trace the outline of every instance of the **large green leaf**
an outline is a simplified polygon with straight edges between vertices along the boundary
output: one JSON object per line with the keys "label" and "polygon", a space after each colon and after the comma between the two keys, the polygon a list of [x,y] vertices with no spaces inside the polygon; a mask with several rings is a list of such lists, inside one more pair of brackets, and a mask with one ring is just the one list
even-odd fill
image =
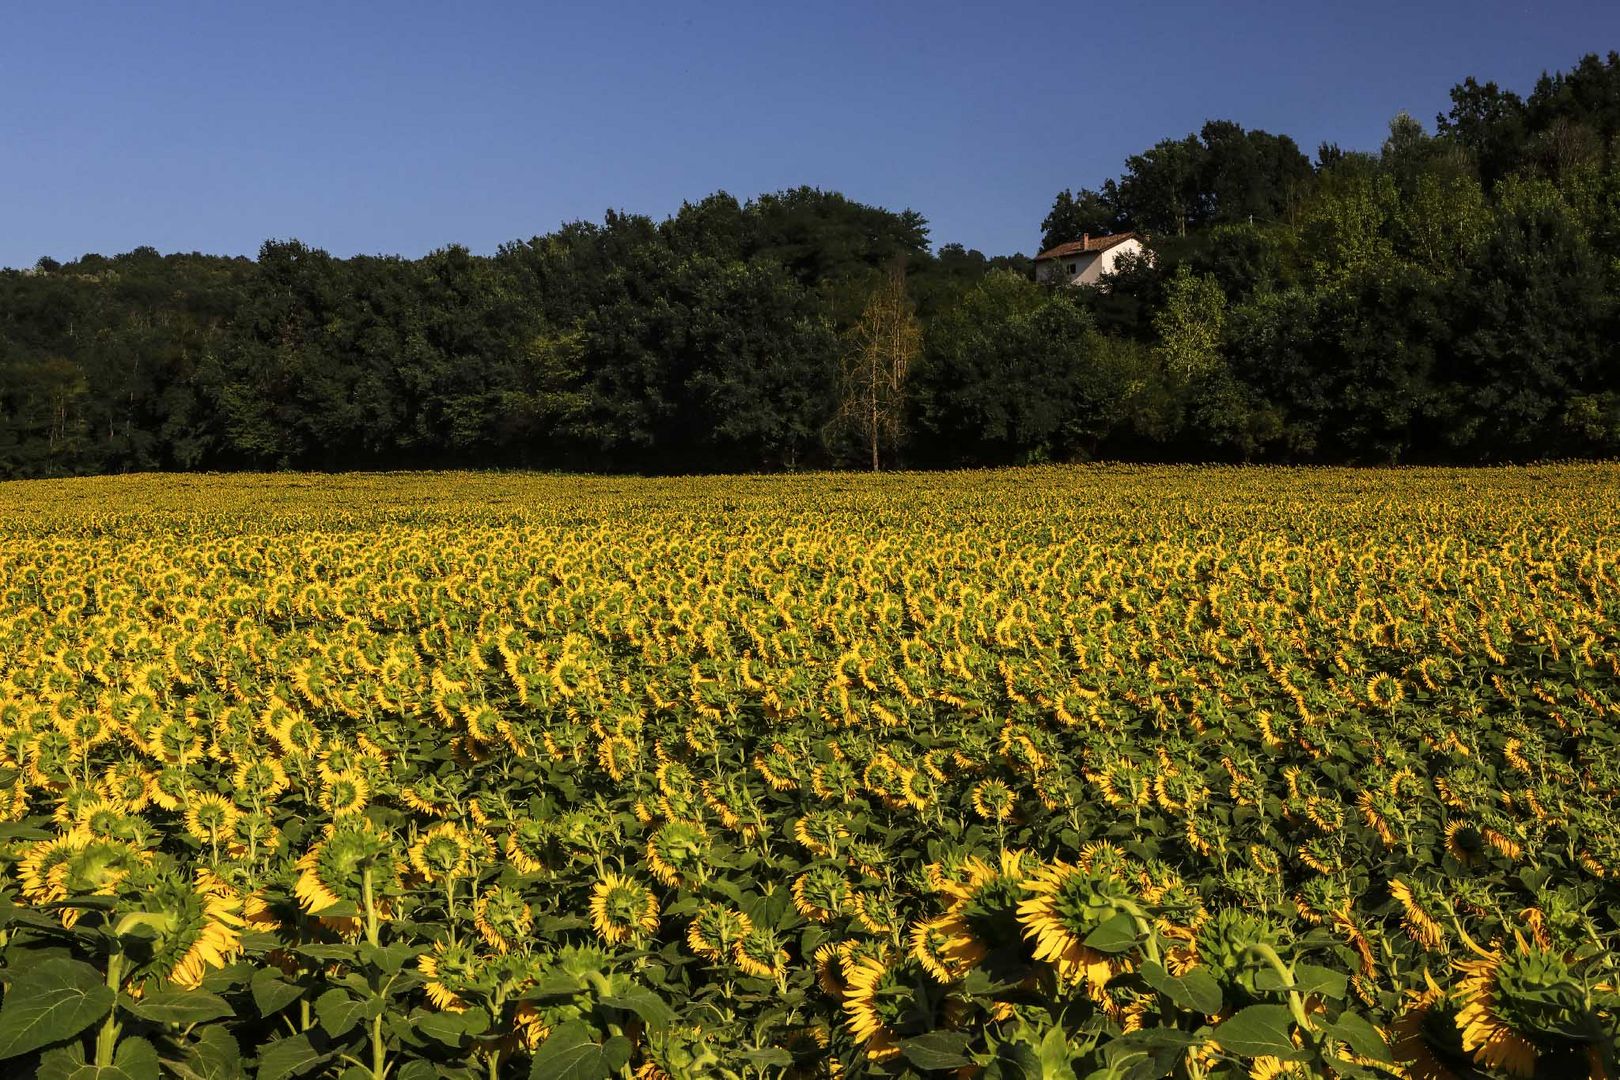
{"label": "large green leaf", "polygon": [[197,1040],[189,1049],[181,1061],[165,1061],[165,1065],[179,1080],[239,1080],[244,1075],[239,1044],[229,1029],[221,1024],[203,1028]]}
{"label": "large green leaf", "polygon": [[530,1080],[602,1080],[610,1075],[601,1045],[595,1041],[595,1031],[589,1024],[579,1021],[572,1021],[558,1026],[541,1045],[531,1060]]}
{"label": "large green leaf", "polygon": [[351,1030],[362,1020],[372,1018],[385,1007],[385,1001],[373,998],[356,998],[346,990],[335,988],[324,992],[315,1002],[315,1011],[322,1029],[333,1038],[341,1037]]}
{"label": "large green leaf", "polygon": [[155,1022],[188,1025],[234,1016],[234,1010],[223,998],[203,990],[171,990],[151,993],[135,1000],[126,996],[120,999],[121,1007],[140,1018]]}
{"label": "large green leaf", "polygon": [[964,1052],[971,1039],[966,1033],[936,1030],[903,1041],[901,1047],[906,1060],[916,1067],[926,1071],[958,1068],[972,1063]]}
{"label": "large green leaf", "polygon": [[1109,954],[1116,954],[1126,952],[1136,944],[1139,936],[1137,925],[1131,916],[1122,912],[1113,916],[1091,931],[1084,939],[1084,944],[1097,951]]}
{"label": "large green leaf", "polygon": [[1393,1060],[1388,1044],[1373,1024],[1358,1014],[1348,1011],[1341,1014],[1327,1029],[1327,1035],[1348,1044],[1355,1053],[1362,1057],[1390,1064]]}
{"label": "large green leaf", "polygon": [[107,1015],[114,1003],[115,995],[96,968],[77,960],[55,957],[19,971],[13,979],[0,1006],[0,1059],[11,1058],[75,1036]]}
{"label": "large green leaf", "polygon": [[1193,967],[1181,976],[1171,975],[1162,965],[1148,960],[1141,967],[1140,974],[1150,987],[1166,995],[1178,1006],[1209,1016],[1219,1013],[1223,1005],[1223,995],[1220,985],[1208,971],[1201,967]]}
{"label": "large green leaf", "polygon": [[281,1011],[302,995],[304,989],[282,979],[275,970],[265,969],[256,973],[251,980],[250,987],[255,1004],[262,1016],[268,1018]]}
{"label": "large green leaf", "polygon": [[1292,1018],[1288,1008],[1280,1005],[1252,1005],[1241,1010],[1213,1030],[1214,1037],[1223,1049],[1231,1053],[1247,1057],[1269,1055],[1285,1060],[1292,1060],[1304,1056],[1291,1039]]}
{"label": "large green leaf", "polygon": [[260,1047],[256,1080],[279,1080],[302,1075],[325,1063],[333,1055],[322,1052],[315,1047],[307,1034],[298,1034],[273,1041]]}
{"label": "large green leaf", "polygon": [[600,1001],[603,1005],[632,1012],[641,1018],[649,1029],[656,1031],[665,1027],[675,1019],[675,1013],[658,995],[649,989],[637,988],[618,995],[601,997]]}

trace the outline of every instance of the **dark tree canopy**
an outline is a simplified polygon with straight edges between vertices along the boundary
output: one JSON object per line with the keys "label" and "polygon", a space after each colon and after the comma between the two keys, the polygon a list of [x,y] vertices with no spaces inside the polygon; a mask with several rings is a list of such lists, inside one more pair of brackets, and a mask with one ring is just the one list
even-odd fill
{"label": "dark tree canopy", "polygon": [[927,221],[808,186],[742,200],[722,191],[686,204],[665,221],[617,210],[479,255],[454,245],[419,258],[334,256],[293,239],[267,240],[255,259],[160,253],[148,247],[0,271],[0,477],[153,469],[503,467],[660,471],[777,469],[861,463],[860,448],[833,436],[858,330],[880,286],[920,323],[920,355],[905,377],[905,412],[884,426],[884,465],[944,466],[1073,459],[1474,462],[1620,454],[1620,53],[1545,75],[1525,95],[1470,76],[1456,85],[1433,133],[1403,112],[1381,146],[1359,151],[1325,143],[1310,163],[1292,139],[1220,119],[1129,156],[1118,177],[1059,192],[1041,226],[1041,247],[1132,228],[1146,235],[1152,257],[1126,259],[1099,289],[1036,284],[1028,255],[990,255],[948,242],[930,252]]}

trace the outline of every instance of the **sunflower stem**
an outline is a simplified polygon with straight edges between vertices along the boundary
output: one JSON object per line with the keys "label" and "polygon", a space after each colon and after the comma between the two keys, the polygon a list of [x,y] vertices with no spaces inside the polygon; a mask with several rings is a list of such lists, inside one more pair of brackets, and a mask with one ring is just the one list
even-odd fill
{"label": "sunflower stem", "polygon": [[374,897],[372,871],[371,865],[367,865],[362,871],[362,889],[366,920],[366,934],[368,943],[375,948],[380,947],[377,912]]}
{"label": "sunflower stem", "polygon": [[[108,1068],[112,1066],[119,1033],[119,1025],[117,1021],[116,1001],[114,1007],[109,1013],[98,1034],[96,1048],[96,1064],[98,1068]],[[121,985],[123,960],[121,949],[116,948],[109,955],[107,963],[106,984],[116,995]]]}

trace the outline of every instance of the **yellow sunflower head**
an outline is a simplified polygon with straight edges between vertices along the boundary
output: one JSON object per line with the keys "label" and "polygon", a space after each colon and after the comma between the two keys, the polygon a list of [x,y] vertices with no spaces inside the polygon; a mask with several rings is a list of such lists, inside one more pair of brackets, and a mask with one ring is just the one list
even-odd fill
{"label": "yellow sunflower head", "polygon": [[657,899],[646,885],[626,876],[609,873],[593,886],[590,910],[593,928],[606,943],[613,945],[640,941],[657,932],[659,921]]}

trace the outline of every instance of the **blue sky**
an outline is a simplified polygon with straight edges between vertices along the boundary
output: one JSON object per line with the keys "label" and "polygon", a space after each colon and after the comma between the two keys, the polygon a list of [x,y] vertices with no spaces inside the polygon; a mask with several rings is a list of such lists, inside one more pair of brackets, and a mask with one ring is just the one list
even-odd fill
{"label": "blue sky", "polygon": [[0,267],[149,246],[251,255],[266,237],[295,237],[337,253],[421,253],[454,242],[481,252],[614,207],[662,216],[718,188],[743,197],[804,183],[836,189],[862,201],[923,212],[935,244],[958,241],[991,254],[1032,250],[1054,192],[1115,176],[1125,155],[1218,117],[1293,135],[1309,154],[1322,140],[1375,149],[1391,116],[1403,107],[1430,125],[1452,84],[1471,73],[1526,92],[1541,71],[1570,66],[1582,53],[1620,48],[1620,3],[1002,3],[900,2],[606,3],[110,2],[11,0],[0,7]]}

